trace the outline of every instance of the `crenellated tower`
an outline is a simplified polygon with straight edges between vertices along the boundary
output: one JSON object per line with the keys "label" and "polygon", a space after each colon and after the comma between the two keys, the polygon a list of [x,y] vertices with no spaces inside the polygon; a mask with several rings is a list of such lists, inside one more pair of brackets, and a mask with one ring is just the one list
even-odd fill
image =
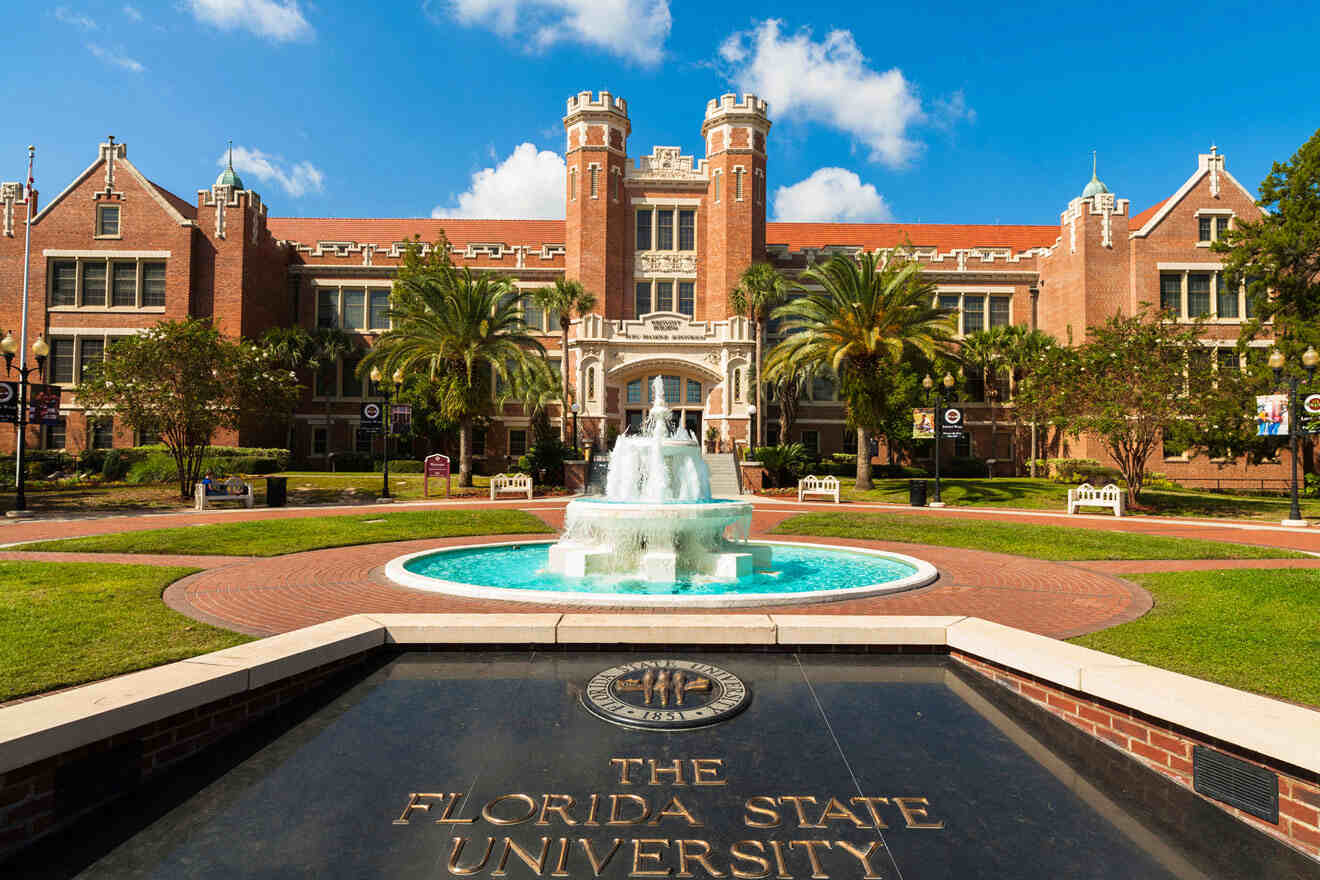
{"label": "crenellated tower", "polygon": [[622,182],[627,164],[627,139],[631,131],[626,101],[606,91],[595,94],[586,90],[568,99],[564,124],[566,132],[566,278],[580,282],[598,297],[598,310],[605,315],[622,315],[625,292],[629,289],[625,258],[628,210]]}
{"label": "crenellated tower", "polygon": [[708,307],[715,318],[729,315],[728,294],[737,284],[742,273],[751,263],[765,258],[766,210],[766,141],[770,127],[767,102],[751,94],[744,95],[741,101],[732,93],[708,102],[702,132],[706,147],[706,167],[710,178],[707,200],[705,291]]}

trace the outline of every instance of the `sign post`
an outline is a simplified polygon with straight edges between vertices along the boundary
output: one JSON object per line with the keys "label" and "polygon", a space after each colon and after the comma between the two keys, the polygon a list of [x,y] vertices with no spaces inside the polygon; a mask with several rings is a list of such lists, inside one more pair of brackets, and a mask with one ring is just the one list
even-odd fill
{"label": "sign post", "polygon": [[440,454],[434,454],[426,457],[424,461],[424,497],[429,499],[429,480],[432,476],[445,478],[445,496],[450,497],[450,457]]}

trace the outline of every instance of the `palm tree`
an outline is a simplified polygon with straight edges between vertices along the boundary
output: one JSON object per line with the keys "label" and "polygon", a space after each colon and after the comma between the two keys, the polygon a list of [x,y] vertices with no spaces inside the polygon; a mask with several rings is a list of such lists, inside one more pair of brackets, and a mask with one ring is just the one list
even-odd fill
{"label": "palm tree", "polygon": [[[1005,329],[1001,344],[1002,354],[1009,378],[1009,398],[1014,404],[1014,438],[1018,435],[1020,423],[1016,401],[1019,383],[1035,371],[1056,343],[1052,336],[1040,330],[1028,330],[1021,325],[1014,325]],[[1036,477],[1037,441],[1037,423],[1033,417],[1030,426],[1030,475]]]}
{"label": "palm tree", "polygon": [[581,317],[594,309],[597,303],[597,297],[576,280],[555,279],[553,285],[531,291],[531,301],[548,315],[552,312],[557,313],[561,339],[561,420],[560,433],[561,441],[568,443],[568,411],[570,398],[568,373],[569,369],[568,357],[569,331],[574,313]]}
{"label": "palm tree", "polygon": [[781,361],[768,366],[765,373],[766,382],[770,389],[770,397],[777,405],[779,416],[779,445],[788,444],[792,428],[796,421],[802,398],[815,375],[816,367],[792,361]]}
{"label": "palm tree", "polygon": [[544,347],[528,333],[512,283],[486,274],[449,268],[432,274],[400,280],[392,291],[391,328],[381,334],[358,368],[363,375],[375,365],[384,373],[425,371],[432,382],[441,385],[439,397],[442,414],[460,423],[459,486],[472,486],[472,435],[474,419],[494,406],[489,382],[494,381],[502,397],[523,392],[537,372],[546,370]]}
{"label": "palm tree", "polygon": [[[803,272],[798,286],[804,295],[777,307],[772,316],[785,320],[790,335],[770,353],[767,372],[786,369],[789,362],[829,369],[840,378],[841,392],[858,435],[857,490],[871,489],[870,436],[879,409],[885,405],[887,387],[900,361],[917,353],[929,359],[952,346],[953,332],[949,315],[935,306],[935,286],[922,279],[918,263],[897,257],[882,264],[878,255],[862,252],[854,259],[840,254]],[[820,289],[806,288],[805,281]]]}
{"label": "palm tree", "polygon": [[755,375],[754,379],[755,395],[754,400],[760,417],[757,421],[757,434],[753,446],[764,446],[766,421],[763,395],[764,385],[762,378],[763,345],[764,325],[773,310],[785,302],[788,297],[788,286],[782,275],[767,263],[754,263],[743,272],[739,285],[730,294],[730,303],[736,312],[748,318],[755,343]]}
{"label": "palm tree", "polygon": [[[356,350],[357,346],[352,336],[337,327],[318,327],[309,336],[310,343],[303,356],[304,365],[313,375],[313,384],[316,377]],[[335,395],[332,387],[324,396],[327,460],[330,453],[331,421],[331,398]]]}
{"label": "palm tree", "polygon": [[[259,345],[273,365],[295,374],[306,367],[313,340],[305,328],[296,325],[288,327],[275,327],[267,329],[260,338]],[[286,426],[286,447],[293,453],[293,408],[284,414]]]}
{"label": "palm tree", "polygon": [[962,340],[959,352],[959,359],[966,371],[981,379],[984,400],[989,410],[990,420],[990,457],[994,457],[997,444],[997,422],[995,405],[998,394],[997,379],[1003,364],[1003,328],[994,328],[987,330],[978,330],[966,335]]}

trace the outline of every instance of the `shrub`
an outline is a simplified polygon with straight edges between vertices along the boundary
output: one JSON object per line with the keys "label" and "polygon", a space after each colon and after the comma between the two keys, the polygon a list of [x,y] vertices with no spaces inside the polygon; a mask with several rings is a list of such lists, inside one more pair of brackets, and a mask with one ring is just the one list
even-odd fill
{"label": "shrub", "polygon": [[1075,484],[1084,482],[1097,483],[1120,482],[1121,474],[1117,468],[1102,465],[1095,459],[1049,459],[1047,463],[1051,480],[1062,483]]}
{"label": "shrub", "polygon": [[929,473],[924,469],[916,467],[897,465],[875,465],[873,469],[873,476],[880,478],[921,478],[928,477]]}
{"label": "shrub", "polygon": [[751,451],[748,456],[749,460],[755,460],[760,462],[770,477],[774,486],[788,483],[802,475],[806,466],[812,463],[812,458],[800,442],[786,445],[759,447]]}
{"label": "shrub", "polygon": [[329,456],[330,462],[330,470],[337,472],[368,472],[374,470],[374,456],[368,453],[359,453],[354,451],[334,452]]}
{"label": "shrub", "polygon": [[[415,459],[392,459],[388,462],[391,473],[406,474],[419,474],[423,472],[423,462]],[[382,471],[383,465],[378,461],[373,469],[378,472]]]}
{"label": "shrub", "polygon": [[951,477],[986,477],[988,473],[987,465],[984,459],[970,456],[954,456],[947,462],[941,462],[941,475]]}
{"label": "shrub", "polygon": [[113,481],[122,479],[127,470],[129,464],[119,449],[113,449],[108,451],[102,463],[101,472],[102,478],[108,481]]}
{"label": "shrub", "polygon": [[1170,490],[1182,488],[1180,484],[1169,478],[1166,474],[1155,472],[1150,472],[1145,475],[1143,486],[1144,489],[1157,489]]}

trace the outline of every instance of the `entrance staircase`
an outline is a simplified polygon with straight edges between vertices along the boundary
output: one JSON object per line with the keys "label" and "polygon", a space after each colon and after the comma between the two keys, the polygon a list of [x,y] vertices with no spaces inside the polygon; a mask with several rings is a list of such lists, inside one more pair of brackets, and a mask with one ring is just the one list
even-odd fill
{"label": "entrance staircase", "polygon": [[711,493],[713,498],[736,498],[742,495],[742,491],[735,456],[731,453],[720,453],[716,454],[703,454],[703,459],[709,468],[710,476]]}

